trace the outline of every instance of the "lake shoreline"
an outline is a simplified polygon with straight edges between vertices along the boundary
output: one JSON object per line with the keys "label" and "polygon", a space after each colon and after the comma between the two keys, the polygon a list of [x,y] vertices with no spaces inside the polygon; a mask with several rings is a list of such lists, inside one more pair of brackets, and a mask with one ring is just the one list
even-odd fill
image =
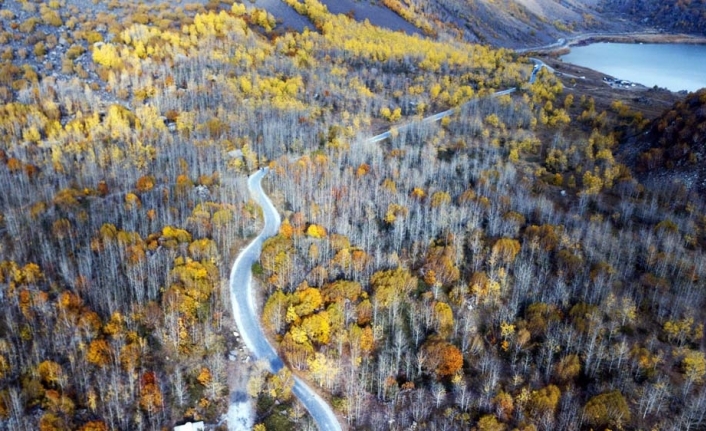
{"label": "lake shoreline", "polygon": [[583,46],[595,43],[607,42],[614,43],[632,43],[637,44],[642,43],[665,44],[673,43],[702,45],[706,45],[706,37],[696,35],[676,33],[665,33],[654,31],[639,31],[641,32],[617,33],[613,33],[581,34],[546,46],[517,49],[516,52],[523,54],[541,54],[552,57],[559,57],[568,53],[572,47]]}
{"label": "lake shoreline", "polygon": [[592,69],[604,75],[601,79],[604,83],[613,87],[626,89],[641,85],[645,87],[662,87],[676,93],[695,91],[706,86],[706,67],[700,60],[706,57],[706,44],[682,43],[673,39],[667,43],[614,41],[593,41],[579,45],[574,45],[573,49],[566,49],[564,54],[556,58],[561,62]]}
{"label": "lake shoreline", "polygon": [[627,35],[589,35],[568,41],[568,48],[576,46],[583,46],[595,43],[624,43],[628,44],[632,43],[637,44],[643,43],[648,44],[683,44],[706,45],[706,37],[684,34],[647,33],[639,33]]}

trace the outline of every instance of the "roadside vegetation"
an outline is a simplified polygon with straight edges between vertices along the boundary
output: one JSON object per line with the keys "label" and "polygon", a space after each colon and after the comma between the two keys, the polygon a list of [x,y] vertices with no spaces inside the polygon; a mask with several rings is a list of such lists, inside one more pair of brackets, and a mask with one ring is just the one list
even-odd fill
{"label": "roadside vegetation", "polygon": [[[524,79],[529,67],[514,64],[509,52],[465,45],[438,44],[358,25],[339,35],[331,31],[278,34],[271,14],[239,4],[212,3],[151,11],[121,3],[83,12],[71,4],[4,3],[2,19],[5,39],[2,80],[0,179],[5,191],[0,196],[1,271],[3,316],[0,329],[0,420],[6,429],[151,429],[190,419],[216,423],[228,407],[228,372],[245,364],[228,362],[228,352],[237,348],[229,307],[226,278],[237,250],[259,229],[259,211],[245,193],[246,175],[267,160],[290,154],[348,148],[354,137],[431,110],[444,109]],[[274,395],[272,401],[260,400],[261,422],[271,425],[299,419],[304,410]],[[332,16],[322,23],[341,31],[349,22]],[[47,20],[32,19],[46,7]],[[263,384],[276,385],[277,379],[263,377]],[[113,19],[132,12],[132,20]],[[254,395],[262,388],[252,383]]]}
{"label": "roadside vegetation", "polygon": [[[273,374],[227,357],[237,347],[226,279],[237,251],[260,229],[260,209],[247,197],[246,176],[263,165],[272,167],[265,184],[284,220],[279,234],[266,242],[254,272],[263,293],[262,323],[292,371],[316,385],[352,429],[410,428],[443,429],[695,429],[703,425],[706,402],[703,326],[704,201],[682,186],[644,187],[616,154],[622,138],[653,126],[641,114],[618,103],[603,112],[589,97],[572,97],[557,78],[545,71],[529,86],[532,65],[509,50],[389,32],[328,11],[318,0],[286,1],[316,26],[300,33],[282,32],[272,14],[237,2],[149,6],[98,2],[94,11],[66,2],[6,2],[2,4],[0,95],[0,297],[0,428],[11,430],[132,430],[168,428],[187,419],[218,424],[229,402],[231,372],[249,372],[248,394],[256,399],[256,430],[308,429],[312,424],[292,395],[290,371]],[[398,126],[452,107],[458,111],[440,122]],[[391,139],[372,145],[363,138],[392,127]],[[516,94],[491,98],[493,92],[517,86]]]}
{"label": "roadside vegetation", "polygon": [[492,429],[685,429],[703,424],[705,362],[703,344],[703,262],[702,197],[677,184],[647,190],[632,177],[631,170],[615,160],[616,134],[609,131],[623,121],[640,123],[639,116],[602,112],[603,120],[582,137],[566,138],[566,129],[592,123],[590,100],[583,100],[585,114],[567,124],[562,116],[544,117],[561,92],[547,75],[521,99],[495,98],[471,103],[442,125],[426,124],[401,132],[383,145],[361,143],[350,154],[320,154],[276,162],[273,196],[280,196],[287,218],[279,235],[266,242],[261,259],[270,297],[264,309],[263,324],[271,331],[288,363],[329,392],[353,428],[382,429],[392,421],[401,428]]}
{"label": "roadside vegetation", "polygon": [[630,0],[626,1],[606,0],[603,6],[606,11],[614,11],[619,12],[637,21],[641,21],[655,27],[660,27],[672,32],[679,32],[706,35],[706,4],[703,0],[687,1],[679,0],[657,1],[642,1]]}

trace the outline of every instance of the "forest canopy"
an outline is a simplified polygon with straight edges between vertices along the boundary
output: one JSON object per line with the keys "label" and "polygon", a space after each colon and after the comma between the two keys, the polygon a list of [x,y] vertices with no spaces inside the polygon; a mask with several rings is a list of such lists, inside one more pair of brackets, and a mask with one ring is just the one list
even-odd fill
{"label": "forest canopy", "polygon": [[[0,13],[0,251],[0,428],[12,430],[132,430],[165,428],[194,419],[217,425],[228,408],[236,374],[254,402],[254,429],[307,429],[314,426],[292,394],[293,375],[311,382],[351,429],[409,429],[697,429],[705,424],[706,364],[703,335],[706,226],[704,198],[680,183],[640,184],[637,167],[619,156],[622,137],[659,129],[675,135],[701,114],[689,114],[701,95],[693,96],[653,123],[619,102],[605,109],[544,68],[530,85],[531,62],[510,50],[435,38],[434,21],[410,12],[413,2],[383,2],[423,30],[424,36],[393,32],[329,12],[321,1],[285,1],[313,23],[309,30],[285,31],[270,13],[246,3],[143,4],[99,2],[84,11],[72,2],[4,1]],[[262,325],[287,367],[275,375],[248,361],[231,315],[228,275],[236,255],[262,228],[262,211],[246,192],[248,175],[269,166],[263,185],[283,219],[278,233],[265,241],[253,271],[261,302]],[[686,161],[665,140],[657,149]],[[449,111],[441,121],[423,121],[426,115]],[[376,143],[366,138],[387,129],[390,135]],[[646,163],[652,152],[638,155]]]}

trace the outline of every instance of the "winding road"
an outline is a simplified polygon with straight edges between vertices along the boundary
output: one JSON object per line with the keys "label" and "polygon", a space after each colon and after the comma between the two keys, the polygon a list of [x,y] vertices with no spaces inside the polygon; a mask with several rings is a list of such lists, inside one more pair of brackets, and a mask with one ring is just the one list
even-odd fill
{"label": "winding road", "polygon": [[542,68],[547,68],[550,72],[555,73],[554,69],[549,66],[541,60],[540,60],[536,58],[530,58],[530,59],[534,64],[534,65],[529,81],[530,84],[533,84],[536,80],[537,75]]}
{"label": "winding road", "polygon": [[[425,123],[438,121],[453,114],[458,111],[459,108],[454,108],[423,118],[421,122]],[[372,137],[366,140],[366,142],[375,143],[392,137],[392,129]],[[508,89],[496,92],[491,95],[492,97],[496,97],[513,93],[517,90],[516,86]],[[419,122],[420,121],[414,121],[395,127],[398,132],[406,129]],[[537,73],[534,70],[532,77]],[[529,82],[533,82],[532,78]]]}
{"label": "winding road", "polygon": [[[240,253],[235,261],[230,274],[230,291],[234,317],[244,342],[254,358],[265,361],[268,365],[271,372],[275,373],[285,366],[266,337],[260,325],[259,314],[253,301],[255,297],[252,282],[252,265],[259,260],[263,242],[268,238],[275,235],[279,230],[281,218],[274,206],[261,188],[261,181],[268,171],[266,167],[251,175],[248,180],[248,189],[251,195],[262,208],[264,221],[263,231]],[[294,380],[293,393],[297,396],[314,420],[321,431],[340,431],[342,428],[330,406],[303,381],[295,376]],[[236,429],[237,424],[229,424],[230,429]]]}
{"label": "winding road", "polygon": [[[268,173],[268,168],[262,168],[248,178],[248,189],[251,195],[262,208],[264,221],[263,230],[236,258],[230,274],[230,291],[234,317],[245,344],[255,359],[265,361],[268,365],[271,372],[275,373],[284,367],[284,363],[279,357],[265,335],[260,325],[260,317],[253,299],[257,296],[253,292],[251,267],[259,260],[263,242],[278,232],[281,222],[280,215],[261,187],[261,180]],[[302,380],[294,376],[293,392],[299,399],[315,421],[320,431],[341,431],[342,427],[330,406]],[[436,122],[457,112],[457,107],[425,118],[421,122]],[[550,68],[540,60],[532,59],[535,65],[528,82],[534,82],[537,73],[543,67]],[[388,131],[365,140],[371,143],[378,142],[392,137],[392,131]],[[513,93],[518,89],[514,87],[493,93],[492,98]],[[410,128],[415,121],[396,127],[398,131]],[[237,424],[229,424],[229,429],[233,431],[238,430]]]}

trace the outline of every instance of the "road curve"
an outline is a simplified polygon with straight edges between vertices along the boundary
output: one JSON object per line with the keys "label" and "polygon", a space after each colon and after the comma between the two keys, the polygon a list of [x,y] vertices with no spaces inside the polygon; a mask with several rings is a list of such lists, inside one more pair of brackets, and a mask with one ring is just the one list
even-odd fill
{"label": "road curve", "polygon": [[[280,216],[272,203],[261,188],[261,181],[268,171],[266,168],[257,171],[248,178],[248,189],[251,195],[255,199],[262,209],[264,221],[263,231],[244,249],[240,252],[233,265],[230,275],[230,290],[234,319],[244,342],[254,358],[265,361],[269,366],[270,371],[275,373],[285,366],[270,343],[261,328],[259,314],[253,301],[255,297],[252,284],[252,265],[259,260],[263,242],[278,232],[281,222]],[[331,408],[325,401],[300,379],[295,376],[293,391],[310,414],[321,431],[340,431],[342,428]]]}
{"label": "road curve", "polygon": [[[436,122],[455,113],[460,108],[454,108],[423,118],[421,122]],[[373,143],[381,141],[392,137],[392,131],[388,129],[388,131],[381,133],[365,140],[365,142]],[[516,91],[517,87],[511,87],[511,88],[493,93],[491,96],[496,97],[510,94]],[[421,121],[417,120],[395,127],[396,131],[401,131],[410,127],[414,124],[418,123]],[[469,103],[477,99],[472,99]]]}
{"label": "road curve", "polygon": [[[264,221],[263,230],[236,258],[230,274],[230,291],[234,317],[244,342],[254,357],[267,363],[271,372],[278,372],[284,365],[262,330],[257,309],[253,301],[254,295],[252,287],[252,265],[259,260],[263,242],[278,232],[281,221],[280,215],[262,189],[261,180],[269,170],[265,168],[257,171],[248,178],[248,189],[251,195],[262,208]],[[340,431],[342,428],[337,418],[328,404],[298,377],[294,376],[293,392],[299,399],[315,421],[320,431]],[[451,109],[424,118],[421,122],[435,122],[453,114],[457,109]],[[365,140],[372,143],[381,141],[392,137],[392,131],[388,131]],[[539,60],[533,59],[535,67],[530,78],[530,84],[534,81],[537,71],[546,65]],[[493,93],[492,98],[513,93],[517,89],[514,87]],[[415,121],[397,127],[397,130],[403,130],[410,127]]]}
{"label": "road curve", "polygon": [[539,71],[543,68],[545,68],[551,72],[554,73],[554,69],[550,67],[545,63],[543,61],[536,58],[530,58],[530,61],[535,64],[534,65],[532,72],[529,79],[529,83],[532,84],[536,81],[536,78]]}
{"label": "road curve", "polygon": [[545,63],[541,60],[536,58],[528,58],[533,64],[534,62],[534,67],[529,80],[529,83],[532,84],[536,81],[536,77],[538,73],[543,67],[553,74],[569,78],[578,79],[585,79],[585,76],[578,76],[558,71],[553,68]]}

